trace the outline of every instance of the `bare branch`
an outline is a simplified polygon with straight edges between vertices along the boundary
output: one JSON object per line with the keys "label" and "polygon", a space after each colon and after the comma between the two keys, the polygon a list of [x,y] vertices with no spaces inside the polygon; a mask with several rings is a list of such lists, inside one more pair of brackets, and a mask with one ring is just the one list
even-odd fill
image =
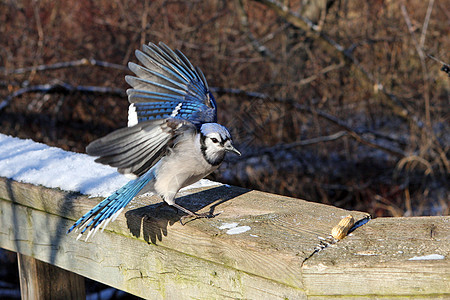
{"label": "bare branch", "polygon": [[[246,91],[239,89],[231,88],[211,87],[210,89],[212,92],[224,94],[224,93],[231,94],[244,95],[250,97],[265,99],[269,99],[274,100],[280,102],[291,103],[295,100],[286,98],[274,97],[269,96],[263,93]],[[297,86],[305,85],[319,78],[320,75],[323,75],[335,70],[338,70],[344,66],[344,62],[337,64],[333,64],[326,67],[322,69],[315,74],[303,79],[296,83]]]}
{"label": "bare branch", "polygon": [[[352,52],[345,48],[335,41],[309,20],[303,16],[290,10],[286,5],[275,0],[253,0],[263,4],[270,8],[281,17],[293,25],[315,35],[318,41],[321,42],[324,48],[337,52],[347,61],[356,66],[373,85],[375,90],[380,92],[386,96],[380,98],[386,105],[390,107],[393,113],[408,121],[412,127],[422,132],[426,129],[430,128],[431,117],[430,116],[429,92],[426,76],[426,66],[423,59],[424,55],[423,50],[419,48],[414,36],[413,36],[420,59],[421,57],[422,70],[425,82],[425,95],[426,125],[425,129],[421,121],[409,111],[409,110],[399,99],[396,95],[386,89],[378,79],[361,65]],[[447,170],[450,170],[450,163],[446,158],[445,151],[440,141],[434,135],[432,131],[428,130],[426,135],[430,137],[439,156]],[[405,154],[394,149],[385,149],[389,152],[401,157]],[[450,68],[444,67],[442,70],[447,72]],[[407,10],[402,6],[402,12]],[[353,136],[358,139],[357,135]]]}
{"label": "bare branch", "polygon": [[450,76],[450,65],[433,56],[429,54],[427,54],[428,57],[436,61],[437,62],[438,62],[443,65],[442,66],[441,71],[442,71],[448,74],[449,78]]}
{"label": "bare branch", "polygon": [[[266,94],[257,92],[250,91],[246,91],[241,89],[233,88],[212,87],[210,87],[210,91],[214,93],[223,94],[230,94],[241,95],[246,96],[251,98],[270,99],[276,99],[271,97]],[[278,101],[283,102],[289,102],[293,101],[292,99],[280,98],[278,98]]]}
{"label": "bare branch", "polygon": [[337,64],[330,65],[324,68],[317,73],[309,77],[301,79],[296,85],[298,85],[298,86],[307,84],[317,79],[319,76],[327,73],[341,68],[345,65],[343,61],[341,63]]}
{"label": "bare branch", "polygon": [[253,151],[238,158],[238,160],[247,159],[253,157],[263,156],[264,155],[276,153],[283,150],[289,150],[297,147],[313,145],[314,144],[332,141],[339,139],[347,135],[347,132],[343,131],[340,131],[333,134],[326,136],[322,136],[305,140],[302,140],[291,143],[278,144],[272,147],[263,148],[257,151]]}
{"label": "bare branch", "polygon": [[[290,98],[272,97],[266,94],[257,92],[241,90],[241,89],[230,88],[210,87],[210,90],[215,93],[224,94],[230,94],[241,95],[252,98],[256,98],[274,101],[285,104],[289,104],[293,105],[298,109],[304,111],[313,112],[317,114],[317,115],[334,123],[340,123],[337,125],[348,127],[347,129],[352,130],[344,122],[322,111],[314,109],[314,110],[298,104],[296,104],[295,100]],[[354,130],[358,135],[365,134],[370,134],[376,137],[391,141],[401,145],[405,145],[406,141],[398,139],[388,135],[371,130],[367,128],[363,128],[365,129]]]}
{"label": "bare branch", "polygon": [[[267,95],[263,93],[251,92],[244,91],[239,89],[229,89],[213,87],[212,86],[211,91],[219,93],[227,93],[244,95],[249,97],[253,97],[263,99],[269,99],[277,101],[281,103],[288,103],[293,105],[297,110],[304,111],[315,114],[331,122],[340,127],[349,133],[351,137],[361,143],[369,146],[375,148],[377,148],[393,155],[401,158],[407,156],[404,152],[398,149],[386,146],[381,145],[367,139],[361,136],[361,133],[356,131],[342,121],[335,117],[329,114],[319,110],[312,109],[308,107],[295,103],[293,99],[275,98],[271,98]],[[369,133],[373,135],[387,140],[394,141],[400,144],[404,144],[404,142],[373,131],[366,128],[364,133]]]}
{"label": "bare branch", "polygon": [[432,10],[433,10],[434,0],[430,0],[428,4],[427,12],[426,15],[422,29],[422,31],[419,44],[420,48],[423,48],[424,46],[427,30],[431,14]]}
{"label": "bare branch", "polygon": [[350,62],[356,66],[369,80],[374,86],[376,90],[381,92],[386,96],[385,103],[389,106],[395,114],[416,124],[418,124],[417,120],[412,119],[408,110],[395,95],[388,91],[375,77],[375,76],[364,68],[348,49],[345,48],[330,37],[324,32],[319,29],[321,28],[300,14],[292,11],[285,5],[275,0],[253,0],[259,2],[267,6],[288,22],[295,26],[313,34],[319,38],[318,41],[322,42],[323,47],[333,52],[337,51],[347,62]]}
{"label": "bare branch", "polygon": [[407,26],[414,44],[414,45],[421,60],[423,60],[425,56],[424,55],[423,51],[420,47],[418,42],[414,34],[414,30],[408,13],[404,4],[401,5],[401,10],[405,20],[405,22]]}
{"label": "bare branch", "polygon": [[44,31],[43,29],[39,11],[40,7],[39,9],[40,2],[36,1],[33,1],[33,10],[34,16],[36,23],[36,27],[38,34],[38,49],[37,54],[38,52],[37,58],[41,59],[43,50],[44,44]]}
{"label": "bare branch", "polygon": [[59,62],[54,64],[46,65],[41,65],[16,69],[12,70],[8,70],[4,67],[0,67],[0,72],[2,72],[6,75],[18,74],[22,74],[30,72],[39,71],[54,70],[58,69],[75,67],[82,66],[99,66],[107,68],[112,68],[124,71],[128,71],[128,67],[121,65],[93,59],[82,58],[82,59],[72,61],[64,62]]}
{"label": "bare branch", "polygon": [[381,145],[367,139],[363,137],[353,129],[341,120],[329,114],[322,111],[312,109],[303,105],[295,104],[293,106],[299,110],[309,112],[317,115],[328,120],[349,133],[351,137],[352,137],[359,142],[374,148],[377,148],[398,157],[405,157],[406,155],[405,153],[398,149],[393,148]]}
{"label": "bare branch", "polygon": [[73,86],[66,83],[62,82],[60,83],[52,84],[36,85],[22,88],[7,96],[0,104],[0,111],[4,108],[10,103],[13,98],[18,97],[24,94],[29,93],[45,93],[43,94],[57,93],[66,94],[78,92],[89,93],[96,93],[109,94],[116,95],[122,97],[126,97],[126,93],[122,89],[106,87],[94,86]]}
{"label": "bare branch", "polygon": [[239,16],[240,22],[246,34],[246,36],[249,41],[255,50],[259,53],[264,57],[269,57],[272,61],[276,61],[276,59],[272,52],[259,42],[255,37],[251,31],[250,28],[248,20],[248,16],[244,8],[244,4],[243,0],[236,0],[235,3],[236,3],[237,11]]}

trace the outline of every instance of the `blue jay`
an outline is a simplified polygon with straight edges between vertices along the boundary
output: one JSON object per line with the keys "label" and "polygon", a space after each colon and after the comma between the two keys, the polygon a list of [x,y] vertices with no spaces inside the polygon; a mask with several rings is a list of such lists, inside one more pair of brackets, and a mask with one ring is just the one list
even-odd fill
{"label": "blue jay", "polygon": [[89,155],[98,156],[96,162],[116,167],[120,173],[131,176],[132,180],[105,199],[84,215],[69,229],[68,233],[75,229],[81,231],[77,239],[81,237],[84,232],[89,231],[86,240],[101,227],[105,228],[108,223],[114,220],[135,196],[150,192],[157,194],[168,204],[193,217],[212,217],[208,214],[197,214],[175,203],[175,196],[180,189],[196,182],[217,169],[224,159],[226,152],[241,154],[233,145],[230,133],[225,127],[217,123],[217,105],[201,70],[193,66],[185,56],[178,50],[173,51],[162,42],[157,45],[151,43],[143,46],[143,51],[136,50],[135,54],[141,65],[130,62],[127,67],[137,76],[126,76],[125,80],[133,88],[126,90],[130,104],[128,114],[128,127],[119,129],[89,144],[85,150]]}

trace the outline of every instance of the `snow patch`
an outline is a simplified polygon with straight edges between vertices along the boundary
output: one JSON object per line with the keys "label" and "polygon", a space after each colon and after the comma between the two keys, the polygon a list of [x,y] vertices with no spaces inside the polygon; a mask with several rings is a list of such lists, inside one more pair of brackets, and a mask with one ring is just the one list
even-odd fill
{"label": "snow patch", "polygon": [[445,256],[438,254],[429,254],[431,255],[420,256],[416,256],[408,259],[409,261],[418,260],[441,260],[445,259]]}
{"label": "snow patch", "polygon": [[249,226],[238,226],[238,223],[232,222],[234,223],[224,223],[218,228],[221,229],[228,229],[226,232],[226,233],[231,235],[243,233],[250,230],[252,228]]}
{"label": "snow patch", "polygon": [[[95,197],[106,197],[127,183],[130,180],[118,172],[115,168],[100,164],[94,162],[95,158],[84,154],[65,151],[59,148],[53,147],[27,139],[26,140],[0,134],[0,176],[12,179],[16,181],[40,185],[51,188],[59,188],[66,191],[71,191],[78,192]],[[219,183],[207,180],[202,180],[192,185],[184,188],[183,190],[220,185]]]}
{"label": "snow patch", "polygon": [[249,226],[240,226],[227,230],[227,232],[226,233],[230,235],[239,234],[243,233],[250,230],[252,228]]}
{"label": "snow patch", "polygon": [[238,226],[238,223],[224,223],[218,228],[222,230],[224,229],[227,229],[234,228]]}

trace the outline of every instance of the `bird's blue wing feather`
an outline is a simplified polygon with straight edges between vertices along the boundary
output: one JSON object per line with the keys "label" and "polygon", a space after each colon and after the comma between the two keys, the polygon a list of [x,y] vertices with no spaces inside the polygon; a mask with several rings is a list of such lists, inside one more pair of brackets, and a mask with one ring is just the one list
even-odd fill
{"label": "bird's blue wing feather", "polygon": [[173,51],[163,43],[156,45],[151,43],[143,46],[143,51],[136,50],[136,55],[141,65],[129,63],[129,68],[137,76],[126,76],[126,80],[133,88],[126,91],[131,104],[129,114],[134,121],[129,125],[155,119],[162,119],[170,117],[183,119],[198,125],[204,123],[217,121],[216,102],[208,87],[205,77],[199,68],[195,68],[179,50]]}

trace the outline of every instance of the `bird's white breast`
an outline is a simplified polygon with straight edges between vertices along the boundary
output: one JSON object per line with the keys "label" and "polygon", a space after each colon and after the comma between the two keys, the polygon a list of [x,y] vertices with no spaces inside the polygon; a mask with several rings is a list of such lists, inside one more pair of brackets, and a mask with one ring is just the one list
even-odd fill
{"label": "bird's white breast", "polygon": [[204,159],[200,146],[200,137],[198,134],[190,133],[186,133],[175,146],[172,151],[155,166],[156,170],[156,181],[154,187],[155,191],[163,197],[165,201],[169,204],[173,203],[176,193],[182,188],[196,182],[209,174],[219,167],[217,166],[213,166]]}

